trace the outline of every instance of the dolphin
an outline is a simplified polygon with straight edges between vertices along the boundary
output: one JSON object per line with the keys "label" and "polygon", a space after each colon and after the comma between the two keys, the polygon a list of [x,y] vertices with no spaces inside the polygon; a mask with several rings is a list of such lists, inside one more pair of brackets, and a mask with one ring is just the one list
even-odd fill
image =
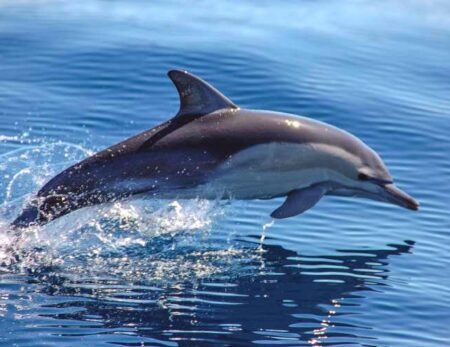
{"label": "dolphin", "polygon": [[315,206],[324,195],[351,196],[383,201],[416,211],[420,203],[394,185],[392,176],[378,154],[354,135],[331,125],[305,117],[276,112],[242,109],[207,82],[186,71],[172,70],[167,73],[179,93],[180,108],[177,114],[170,120],[101,151],[61,172],[44,185],[23,211],[12,223],[12,227],[26,227],[32,225],[42,225],[80,208],[142,195],[158,198],[253,199],[269,199],[277,197],[286,197],[285,201],[270,214],[274,218],[280,219],[298,215]]}

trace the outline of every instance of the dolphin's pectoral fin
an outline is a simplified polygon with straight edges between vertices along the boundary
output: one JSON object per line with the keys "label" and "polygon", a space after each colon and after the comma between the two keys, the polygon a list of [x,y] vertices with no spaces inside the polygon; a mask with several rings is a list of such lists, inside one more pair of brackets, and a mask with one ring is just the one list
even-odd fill
{"label": "dolphin's pectoral fin", "polygon": [[217,110],[227,108],[235,109],[239,108],[235,104],[216,89],[203,80],[185,71],[175,70],[168,71],[169,78],[173,81],[178,91],[180,99],[180,109],[175,118],[178,118],[188,116],[201,116]]}
{"label": "dolphin's pectoral fin", "polygon": [[320,185],[315,185],[307,188],[294,190],[289,193],[284,203],[279,207],[271,213],[271,217],[275,218],[280,219],[291,217],[300,214],[313,207],[322,197],[326,192],[326,188]]}

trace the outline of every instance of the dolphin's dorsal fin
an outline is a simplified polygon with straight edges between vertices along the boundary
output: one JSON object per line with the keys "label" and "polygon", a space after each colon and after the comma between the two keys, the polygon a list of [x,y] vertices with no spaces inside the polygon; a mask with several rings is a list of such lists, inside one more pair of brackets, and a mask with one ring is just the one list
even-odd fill
{"label": "dolphin's dorsal fin", "polygon": [[201,116],[217,110],[226,108],[235,109],[239,108],[230,100],[212,86],[203,80],[186,71],[176,70],[170,70],[168,75],[175,85],[179,94],[180,102],[180,108],[175,118],[187,116]]}

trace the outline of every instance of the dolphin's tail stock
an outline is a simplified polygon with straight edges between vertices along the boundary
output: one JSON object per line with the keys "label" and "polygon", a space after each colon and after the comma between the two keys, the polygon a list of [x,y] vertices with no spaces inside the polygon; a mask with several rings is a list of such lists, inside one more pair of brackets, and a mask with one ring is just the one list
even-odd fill
{"label": "dolphin's tail stock", "polygon": [[37,196],[28,204],[14,221],[10,224],[13,229],[16,230],[34,225],[42,226],[57,218],[61,217],[71,212],[81,208],[116,200],[129,195],[126,194],[120,195],[112,193],[110,195],[99,192],[82,195],[83,194],[52,194],[45,196]]}
{"label": "dolphin's tail stock", "polygon": [[35,203],[29,203],[11,224],[11,227],[15,230],[33,225],[43,224],[45,221],[41,213],[37,204]]}
{"label": "dolphin's tail stock", "polygon": [[58,217],[62,216],[70,212],[74,207],[74,202],[67,198],[67,196],[61,195],[54,195],[43,198],[36,198],[31,201],[11,224],[11,227],[16,230],[21,228],[25,228],[34,225],[43,225]]}

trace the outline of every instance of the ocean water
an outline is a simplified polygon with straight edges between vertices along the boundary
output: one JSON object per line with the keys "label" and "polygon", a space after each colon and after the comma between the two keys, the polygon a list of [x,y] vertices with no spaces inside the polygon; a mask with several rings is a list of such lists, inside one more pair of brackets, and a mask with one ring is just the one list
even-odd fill
{"label": "ocean water", "polygon": [[[238,346],[251,345],[320,346],[450,346],[450,160],[450,3],[444,0],[376,1],[197,1],[0,1],[0,346]],[[41,185],[62,169],[103,148],[172,117],[178,110],[178,95],[165,73],[172,68],[184,68],[206,79],[242,107],[274,110],[304,115],[341,127],[360,137],[383,157],[400,187],[421,201],[419,213],[370,201],[327,197],[302,216],[274,222],[268,216],[283,200],[239,202],[135,200],[80,210],[43,227],[31,229],[17,240],[8,233],[8,225]]]}

